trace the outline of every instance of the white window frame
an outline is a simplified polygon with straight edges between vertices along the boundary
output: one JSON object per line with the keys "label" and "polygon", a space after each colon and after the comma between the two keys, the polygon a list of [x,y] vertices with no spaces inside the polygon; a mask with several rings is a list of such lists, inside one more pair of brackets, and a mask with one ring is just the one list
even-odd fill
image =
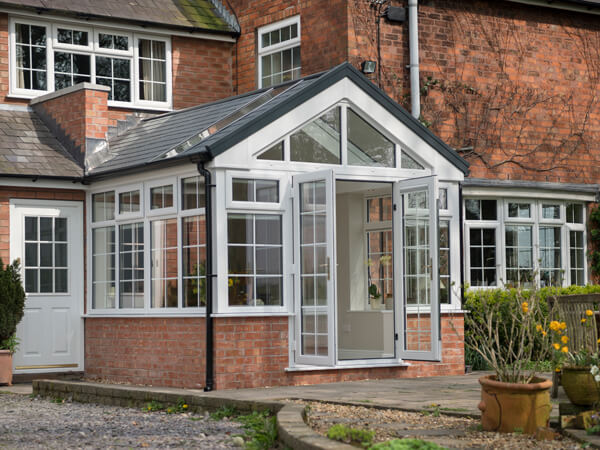
{"label": "white window frame", "polygon": [[[250,172],[232,171],[227,171],[226,176],[226,205],[227,209],[246,209],[250,208],[254,209],[263,210],[281,211],[282,199],[284,195],[284,191],[282,185],[280,175],[270,172],[258,172],[254,171]],[[278,202],[239,201],[233,201],[233,179],[258,180],[278,181]]]}
{"label": "white window frame", "polygon": [[[139,317],[143,316],[158,317],[204,317],[206,312],[206,306],[190,307],[183,307],[183,234],[182,219],[191,216],[205,215],[205,208],[182,209],[179,187],[183,179],[199,176],[198,172],[186,171],[180,174],[164,178],[155,178],[142,181],[136,184],[123,184],[116,187],[108,186],[88,191],[86,195],[86,200],[90,206],[92,196],[99,193],[115,191],[115,219],[101,222],[92,222],[92,208],[87,208],[86,219],[89,224],[87,236],[87,262],[89,270],[87,272],[87,315],[95,317],[104,316]],[[164,308],[151,308],[151,244],[151,221],[173,219],[177,219],[178,297],[178,307]],[[134,223],[142,223],[144,227],[144,308],[119,308],[120,294],[120,245],[119,226]],[[115,227],[115,308],[106,309],[92,309],[93,281],[93,270],[92,237],[94,228]],[[141,204],[146,205],[140,208],[141,214],[136,216],[126,215],[118,215],[118,193],[136,189],[140,188]],[[174,207],[149,210],[150,201],[149,197],[151,187],[174,184],[173,197]],[[206,276],[206,283],[212,282],[210,277]]]}
{"label": "white window frame", "polygon": [[[267,55],[296,47],[301,47],[301,25],[300,14],[259,28],[257,29],[257,45],[258,53],[257,57],[258,77],[258,89],[262,88],[262,57]],[[297,37],[280,43],[263,47],[262,42],[262,35],[270,32],[293,24],[297,24],[298,33]],[[299,70],[302,71],[302,65]]]}
{"label": "white window frame", "polygon": [[[502,228],[500,224],[493,221],[470,221],[469,223],[465,223],[465,231],[464,235],[465,249],[464,253],[466,269],[465,272],[465,280],[470,289],[493,289],[501,287],[501,279],[503,275],[502,270],[502,256],[499,249],[503,240],[502,232]],[[476,286],[472,285],[471,276],[470,247],[470,229],[492,229],[495,231],[496,253],[496,282],[495,286]]]}
{"label": "white window frame", "polygon": [[[100,56],[126,59],[130,61],[130,102],[108,100],[108,106],[115,107],[138,108],[163,111],[172,109],[172,45],[170,36],[132,33],[108,28],[101,26],[82,26],[65,21],[42,21],[19,16],[9,16],[9,96],[30,99],[55,91],[54,56],[55,51],[90,55],[90,83],[96,83],[96,57]],[[42,90],[17,88],[16,49],[16,23],[45,27],[46,31],[46,76],[47,90]],[[139,100],[139,73],[138,44],[139,38],[165,42],[166,72],[166,102]],[[58,28],[62,28],[88,32],[88,46],[58,43],[57,34]],[[99,33],[127,36],[129,43],[129,47],[127,51],[99,48]]]}
{"label": "white window frame", "polygon": [[[145,207],[144,196],[145,198],[143,186],[142,184],[131,184],[133,185],[120,186],[115,189],[115,220],[126,220],[131,219],[140,218],[144,216]],[[120,213],[120,194],[129,192],[139,190],[140,201],[139,210],[138,212],[130,212]]]}
{"label": "white window frame", "polygon": [[[589,268],[588,270],[589,261],[587,256],[588,250],[588,246],[587,239],[588,239],[586,227],[588,211],[584,202],[576,201],[565,201],[563,206],[565,222],[564,240],[565,244],[565,248],[564,253],[566,262],[568,262],[567,275],[564,279],[568,279],[569,286],[574,283],[571,277],[570,254],[571,244],[570,231],[579,231],[583,233],[582,240],[583,238],[584,274],[584,278],[585,284],[589,283]],[[568,204],[582,204],[582,223],[569,223],[565,221],[567,220],[566,213],[566,208]]]}

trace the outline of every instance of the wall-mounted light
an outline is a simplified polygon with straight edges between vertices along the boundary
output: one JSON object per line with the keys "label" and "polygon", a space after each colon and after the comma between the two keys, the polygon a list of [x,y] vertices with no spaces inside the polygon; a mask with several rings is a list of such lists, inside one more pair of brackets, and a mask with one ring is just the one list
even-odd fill
{"label": "wall-mounted light", "polygon": [[367,60],[362,62],[361,69],[364,74],[371,74],[375,72],[376,70],[377,65],[376,61]]}

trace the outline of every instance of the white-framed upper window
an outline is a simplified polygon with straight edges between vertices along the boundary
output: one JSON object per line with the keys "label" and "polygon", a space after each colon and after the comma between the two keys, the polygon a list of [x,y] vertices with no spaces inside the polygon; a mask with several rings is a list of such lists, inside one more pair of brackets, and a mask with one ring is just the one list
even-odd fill
{"label": "white-framed upper window", "polygon": [[259,88],[264,88],[300,78],[301,74],[301,56],[300,47],[301,37],[300,16],[297,16],[272,24],[262,27],[258,29],[258,68]]}
{"label": "white-framed upper window", "polygon": [[471,287],[493,287],[502,285],[530,287],[535,284],[541,287],[577,284],[585,284],[587,279],[587,269],[585,237],[585,208],[584,203],[550,199],[467,198],[464,205],[465,211],[465,236],[466,268],[467,281]]}
{"label": "white-framed upper window", "polygon": [[245,209],[249,207],[265,210],[279,210],[281,207],[281,200],[283,195],[282,186],[278,176],[271,173],[261,172],[256,172],[250,173],[244,172],[228,171],[227,175],[226,196],[228,208],[238,208]]}
{"label": "white-framed upper window", "polygon": [[140,106],[146,108],[171,109],[171,38],[151,35],[141,35],[91,26],[85,27],[66,23],[33,21],[29,19],[12,17],[10,21],[10,95],[31,98],[83,82],[90,82],[110,87],[109,106]]}
{"label": "white-framed upper window", "polygon": [[[132,314],[197,313],[206,305],[206,237],[204,179],[198,175],[189,175],[149,181],[135,185],[120,186],[113,190],[101,190],[90,194],[91,203],[90,264],[91,270],[89,276],[91,314]],[[152,209],[151,204],[161,206]]]}

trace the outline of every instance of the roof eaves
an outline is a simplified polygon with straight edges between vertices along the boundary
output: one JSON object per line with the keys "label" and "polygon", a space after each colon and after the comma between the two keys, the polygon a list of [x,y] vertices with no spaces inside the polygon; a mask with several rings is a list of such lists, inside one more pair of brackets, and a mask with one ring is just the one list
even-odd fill
{"label": "roof eaves", "polygon": [[[415,133],[444,156],[454,165],[466,175],[470,164],[466,161],[451,148],[396,103],[379,88],[365,78],[350,64],[346,62],[331,70],[321,74],[315,82],[288,98],[286,102],[275,107],[242,127],[232,134],[227,135],[207,147],[212,157],[217,156],[266,126],[275,119],[290,111],[330,86],[346,77],[350,79],[369,94],[392,114],[404,123]],[[196,148],[192,148],[185,153],[189,155],[194,152]]]}

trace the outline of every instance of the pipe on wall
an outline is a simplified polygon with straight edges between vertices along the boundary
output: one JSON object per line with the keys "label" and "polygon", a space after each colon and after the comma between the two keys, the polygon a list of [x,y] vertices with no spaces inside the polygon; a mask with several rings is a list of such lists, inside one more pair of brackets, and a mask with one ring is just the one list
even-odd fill
{"label": "pipe on wall", "polygon": [[211,172],[205,168],[204,162],[198,162],[197,167],[198,172],[204,177],[205,191],[205,201],[206,263],[205,271],[206,275],[206,317],[205,321],[206,331],[206,370],[204,391],[208,392],[214,390],[214,326],[212,314],[213,298],[213,280],[214,276],[212,268],[212,191],[213,186],[212,181]]}
{"label": "pipe on wall", "polygon": [[411,104],[411,115],[418,120],[421,114],[420,109],[420,90],[419,67],[419,53],[418,30],[418,0],[408,0],[409,32],[409,50],[410,64],[409,62],[410,74]]}

